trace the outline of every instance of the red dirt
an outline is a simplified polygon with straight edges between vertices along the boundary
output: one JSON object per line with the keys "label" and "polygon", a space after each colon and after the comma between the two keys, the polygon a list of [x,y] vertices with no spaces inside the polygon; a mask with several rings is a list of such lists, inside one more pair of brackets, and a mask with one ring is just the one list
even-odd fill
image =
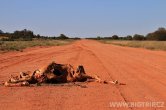
{"label": "red dirt", "polygon": [[110,80],[120,80],[118,81],[127,85],[122,85],[102,84],[94,82],[81,84],[87,86],[87,88],[82,88],[79,86],[51,86],[29,87],[8,87],[0,86],[0,110],[22,110],[20,109],[29,110],[64,110],[68,109],[75,110],[79,109],[82,110],[110,110],[119,109],[123,110],[127,109],[148,109],[152,110],[159,109],[166,109],[165,107],[160,108],[150,107],[141,108],[133,107],[122,107],[118,108],[110,107],[110,102],[116,102],[120,101],[127,102],[166,102],[166,93],[163,91],[166,91],[166,52],[162,51],[154,51],[143,49],[116,46],[108,44],[103,44],[95,41],[87,40],[82,40],[74,43],[70,45],[41,48],[40,47],[34,48],[25,49],[24,52],[12,52],[0,54],[0,81],[6,81],[11,74],[15,74],[21,71],[26,71],[30,70],[33,71],[36,69],[48,64],[52,61],[56,61],[58,63],[69,63],[75,66],[80,64],[84,65],[87,74],[91,75],[95,74],[99,76],[103,79]]}

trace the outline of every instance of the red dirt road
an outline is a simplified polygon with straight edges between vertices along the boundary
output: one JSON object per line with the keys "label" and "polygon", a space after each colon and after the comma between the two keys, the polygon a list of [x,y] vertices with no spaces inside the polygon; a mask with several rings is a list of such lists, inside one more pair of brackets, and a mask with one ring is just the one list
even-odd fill
{"label": "red dirt road", "polygon": [[[143,49],[116,46],[108,44],[103,44],[95,41],[87,40],[80,40],[82,41],[77,41],[70,45],[63,46],[47,47],[40,48],[40,47],[25,49],[24,52],[12,52],[0,54],[0,81],[6,81],[11,74],[15,74],[21,71],[26,71],[28,70],[33,71],[36,69],[46,65],[52,61],[56,61],[58,63],[68,63],[72,64],[76,66],[80,64],[84,65],[87,74],[91,75],[95,74],[106,80],[117,80],[122,83],[127,85],[100,84],[95,82],[81,84],[87,86],[85,89],[79,86],[69,85],[30,87],[8,87],[0,86],[0,110],[56,110],[99,110],[138,110],[142,109],[153,110],[159,109],[166,110],[166,52],[162,51],[154,51]],[[159,107],[149,107],[147,104],[144,108],[140,107],[112,107],[110,102],[150,102],[162,102],[157,105]]]}

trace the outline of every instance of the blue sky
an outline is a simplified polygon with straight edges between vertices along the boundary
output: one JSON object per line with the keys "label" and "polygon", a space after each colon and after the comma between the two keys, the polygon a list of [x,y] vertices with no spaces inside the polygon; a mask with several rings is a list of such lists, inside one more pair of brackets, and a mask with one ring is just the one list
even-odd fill
{"label": "blue sky", "polygon": [[160,27],[166,27],[166,0],[0,0],[0,29],[6,32],[12,32],[16,30],[28,29],[33,30],[35,34],[38,34],[52,36],[54,35],[57,36],[62,33],[72,37],[86,37],[107,36],[117,35],[122,36],[137,34],[141,34],[145,35],[149,32],[153,31]]}

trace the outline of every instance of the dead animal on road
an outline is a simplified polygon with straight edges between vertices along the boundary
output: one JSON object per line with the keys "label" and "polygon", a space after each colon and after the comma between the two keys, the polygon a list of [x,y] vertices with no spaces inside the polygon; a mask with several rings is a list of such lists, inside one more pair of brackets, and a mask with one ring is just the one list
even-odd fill
{"label": "dead animal on road", "polygon": [[5,84],[3,85],[12,87],[15,86],[28,86],[31,84],[50,83],[55,84],[62,83],[77,82],[94,81],[92,82],[107,83],[118,84],[118,81],[108,81],[102,80],[96,75],[93,76],[87,75],[85,71],[83,66],[81,65],[78,66],[77,69],[73,69],[75,68],[71,65],[69,64],[58,64],[54,62],[51,63],[45,67],[41,69],[38,69],[33,72],[28,71],[26,72],[22,72],[17,76],[11,76],[9,80],[10,81],[5,82]]}

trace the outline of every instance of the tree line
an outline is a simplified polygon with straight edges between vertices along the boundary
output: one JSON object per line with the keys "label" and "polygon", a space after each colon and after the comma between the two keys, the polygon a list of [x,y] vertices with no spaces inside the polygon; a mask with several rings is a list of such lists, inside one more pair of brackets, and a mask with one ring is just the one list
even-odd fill
{"label": "tree line", "polygon": [[[0,31],[0,40],[5,41],[17,41],[17,40],[21,41],[19,40],[24,41],[30,41],[36,39],[54,39],[59,40],[64,39],[68,39],[70,38],[63,34],[59,34],[61,35],[56,37],[54,36],[55,37],[44,36],[38,35],[40,34],[35,35],[33,32],[33,31],[25,29],[24,30],[18,31],[19,30],[12,32],[14,33],[7,33],[6,31],[6,33],[1,30]],[[72,38],[75,39],[79,39],[77,38]]]}
{"label": "tree line", "polygon": [[145,37],[144,35],[136,34],[132,36],[130,35],[123,37],[119,37],[118,35],[114,35],[110,37],[101,37],[99,36],[95,38],[86,38],[89,39],[102,40],[103,39],[118,40],[143,40],[141,41],[145,40],[149,40],[162,41],[166,41],[166,29],[164,28],[158,28],[157,30],[151,33],[148,33]]}
{"label": "tree line", "polygon": [[[1,30],[0,31],[0,40],[7,41],[12,41],[19,40],[30,41],[34,39],[57,39],[55,40],[62,39],[81,39],[77,37],[73,38],[70,38],[67,36],[63,34],[60,34],[60,35],[56,37],[42,36],[38,34],[36,36],[31,30],[23,29],[25,30],[17,31],[19,30],[12,32],[14,33],[7,33],[6,31],[6,33]],[[99,36],[95,38],[86,38],[89,39],[101,40],[103,39],[120,40],[148,40],[162,41],[166,41],[166,29],[164,28],[158,28],[156,31],[149,33],[145,36],[144,35],[136,34],[132,36],[130,35],[123,37],[119,37],[118,35],[114,35],[110,37],[101,37]]]}

